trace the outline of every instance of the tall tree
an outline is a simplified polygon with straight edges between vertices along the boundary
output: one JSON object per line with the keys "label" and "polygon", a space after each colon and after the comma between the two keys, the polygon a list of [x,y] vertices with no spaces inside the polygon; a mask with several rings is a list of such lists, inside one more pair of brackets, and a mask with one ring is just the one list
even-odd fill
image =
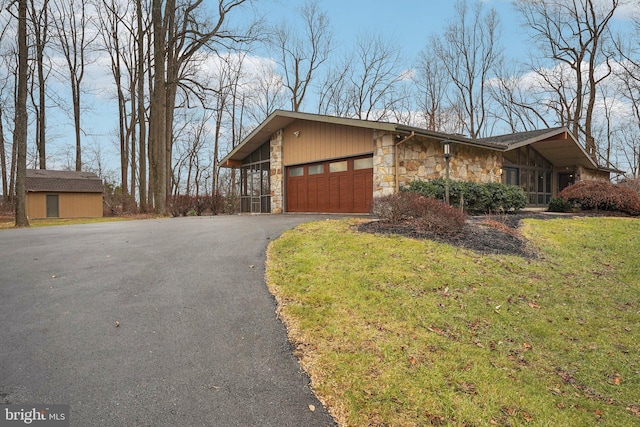
{"label": "tall tree", "polygon": [[389,117],[393,114],[399,112],[398,107],[404,95],[400,87],[403,81],[408,80],[408,73],[404,71],[402,60],[403,56],[398,44],[386,39],[382,34],[364,33],[357,36],[355,43],[349,54],[341,61],[337,62],[326,75],[320,86],[320,94],[318,107],[319,113],[353,117],[365,120],[378,120]]}
{"label": "tall tree", "polygon": [[511,132],[527,131],[539,128],[541,126],[550,127],[544,113],[537,104],[530,102],[531,94],[534,89],[526,81],[521,73],[513,67],[507,65],[500,68],[498,74],[491,82],[488,86],[488,91],[495,104],[495,108],[492,112],[495,116],[495,122],[506,124]]}
{"label": "tall tree", "polygon": [[167,210],[167,193],[170,188],[174,114],[176,107],[176,101],[179,87],[187,93],[195,94],[206,89],[199,84],[196,77],[189,74],[191,64],[198,59],[198,54],[205,49],[214,50],[225,47],[225,44],[242,40],[253,35],[246,33],[235,32],[227,28],[231,12],[250,0],[218,0],[216,11],[218,15],[209,20],[197,15],[202,13],[203,0],[176,2],[176,0],[152,0],[153,59],[153,86],[151,90],[149,147],[151,161],[150,176],[150,185],[154,191],[154,209],[156,213],[165,214]]}
{"label": "tall tree", "polygon": [[533,60],[531,66],[545,87],[545,91],[550,98],[548,104],[555,113],[559,124],[568,126],[576,136],[584,137],[586,151],[597,162],[597,153],[593,127],[599,86],[612,74],[612,58],[610,22],[619,6],[626,2],[621,0],[516,0],[514,5],[523,18],[537,49],[534,58],[544,58]]}
{"label": "tall tree", "polygon": [[[46,82],[49,70],[45,70],[45,49],[49,40],[49,0],[43,0],[39,4],[34,0],[30,0],[29,19],[31,24],[30,28],[34,38],[35,58],[35,70],[37,79],[38,95],[38,102],[33,102],[36,118],[36,145],[38,152],[39,169],[46,169]],[[32,99],[35,95],[31,93]]]}
{"label": "tall tree", "polygon": [[[166,132],[167,124],[165,118],[167,108],[166,101],[166,33],[163,15],[163,0],[152,0],[153,61],[153,84],[150,97],[149,138],[150,166],[150,185],[153,189],[154,212],[163,215],[167,214],[167,149]],[[174,9],[169,11],[170,4],[167,4],[168,13],[175,13]]]}
{"label": "tall tree", "polygon": [[[118,129],[120,154],[121,187],[123,210],[127,211],[133,207],[135,199],[136,175],[136,134],[135,129],[137,110],[136,96],[137,92],[137,74],[135,41],[135,17],[130,8],[128,3],[120,2],[116,0],[103,0],[98,9],[98,18],[100,25],[100,31],[104,48],[110,59],[112,73],[116,89],[118,110]],[[131,186],[128,181],[129,172],[131,166]]]}
{"label": "tall tree", "polygon": [[92,19],[87,14],[88,2],[81,0],[54,0],[55,16],[53,20],[60,48],[66,62],[72,98],[75,139],[75,171],[82,170],[81,137],[82,130],[81,123],[81,86],[87,62],[87,56],[89,47],[98,34],[92,36],[87,32]]}
{"label": "tall tree", "polygon": [[4,110],[0,101],[0,169],[2,185],[2,200],[0,200],[0,204],[8,202],[10,200],[8,184],[8,178],[7,161],[5,145],[5,140],[3,122]]}
{"label": "tall tree", "polygon": [[639,170],[640,166],[640,50],[639,46],[640,38],[640,14],[635,14],[633,21],[634,27],[630,37],[626,34],[621,34],[616,38],[615,47],[620,59],[615,70],[616,81],[619,97],[629,108],[629,112],[624,123],[621,127],[618,148],[634,178],[640,178]]}
{"label": "tall tree", "polygon": [[353,71],[350,77],[351,107],[351,115],[364,120],[379,120],[391,112],[399,101],[398,97],[399,91],[395,89],[405,77],[402,68],[402,54],[397,44],[384,39],[381,34],[360,34],[356,40],[352,64],[354,65]]}
{"label": "tall tree", "polygon": [[269,61],[261,61],[256,71],[250,77],[253,82],[252,92],[248,95],[252,98],[253,103],[253,107],[250,111],[251,118],[256,122],[259,123],[266,119],[273,112],[278,109],[282,109],[286,103],[286,93],[284,90],[283,80],[281,75],[276,72],[276,63]]}
{"label": "tall tree", "polygon": [[[3,54],[0,58],[0,70],[5,70],[0,72],[0,104],[0,169],[2,185],[2,199],[0,203],[8,203],[12,198],[9,188],[9,178],[7,160],[7,155],[5,145],[4,123],[6,111],[4,105],[8,103],[5,97],[10,79],[8,71],[9,67],[6,61],[7,61]],[[8,15],[6,19],[0,19],[0,46],[2,46],[9,23]]]}
{"label": "tall tree", "polygon": [[26,210],[26,164],[27,142],[27,114],[28,56],[29,54],[27,42],[27,0],[17,0],[18,12],[18,28],[17,32],[18,48],[18,74],[16,95],[15,112],[14,145],[17,150],[17,160],[15,206],[15,223],[16,227],[24,227],[29,225]]}
{"label": "tall tree", "polygon": [[146,146],[147,140],[146,136],[145,97],[145,43],[146,27],[143,23],[143,13],[142,0],[136,0],[136,66],[137,98],[138,102],[137,111],[137,116],[139,135],[139,183],[140,211],[146,213],[148,209],[147,204],[147,157]]}
{"label": "tall tree", "polygon": [[435,131],[443,131],[445,123],[446,96],[448,88],[448,81],[445,67],[440,66],[435,56],[432,45],[427,45],[419,55],[417,63],[415,67],[416,71],[415,81],[418,91],[417,104],[423,117],[424,125],[427,129]]}
{"label": "tall tree", "polygon": [[328,17],[320,8],[317,0],[308,0],[299,11],[302,24],[302,32],[298,34],[289,24],[283,23],[276,29],[273,42],[277,52],[277,59],[284,75],[284,86],[289,90],[291,98],[291,107],[293,111],[299,111],[304,100],[309,86],[315,77],[319,67],[328,60],[332,45],[332,34]]}
{"label": "tall tree", "polygon": [[488,116],[487,105],[489,98],[487,91],[487,81],[494,76],[497,68],[502,60],[502,49],[499,42],[500,36],[500,21],[495,9],[485,10],[482,1],[475,1],[470,8],[467,0],[457,0],[454,6],[456,15],[448,24],[442,36],[433,36],[432,41],[436,58],[445,69],[454,89],[450,97],[452,101],[460,106],[465,131],[470,137],[475,138],[482,136],[485,130],[486,121]]}

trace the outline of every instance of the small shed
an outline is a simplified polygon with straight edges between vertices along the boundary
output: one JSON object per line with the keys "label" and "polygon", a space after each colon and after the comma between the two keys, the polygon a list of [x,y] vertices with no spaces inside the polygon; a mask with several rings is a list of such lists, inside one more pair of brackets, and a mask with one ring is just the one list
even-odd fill
{"label": "small shed", "polygon": [[103,184],[101,180],[96,174],[89,172],[46,170],[27,170],[26,179],[26,209],[28,218],[64,218],[103,217]]}

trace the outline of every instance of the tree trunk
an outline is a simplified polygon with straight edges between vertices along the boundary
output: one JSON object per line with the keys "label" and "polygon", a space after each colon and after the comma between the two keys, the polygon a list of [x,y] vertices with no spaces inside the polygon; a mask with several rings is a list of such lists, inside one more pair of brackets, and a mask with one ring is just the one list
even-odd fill
{"label": "tree trunk", "polygon": [[162,0],[153,0],[152,5],[154,63],[154,78],[150,109],[150,147],[152,147],[152,170],[154,206],[154,213],[161,215],[165,215],[167,211],[167,179],[166,156],[167,152],[166,141],[166,107],[165,54],[166,48],[162,15]]}
{"label": "tree trunk", "polygon": [[145,99],[144,86],[145,75],[144,72],[144,29],[142,19],[142,0],[136,0],[137,38],[137,99],[138,103],[137,112],[137,116],[139,129],[139,184],[140,206],[140,211],[146,213],[148,209],[147,202],[147,184],[146,151],[145,147],[146,143],[146,127],[144,97]]}
{"label": "tree trunk", "polygon": [[6,157],[5,143],[3,126],[2,122],[2,118],[3,114],[2,106],[0,104],[0,166],[2,177],[2,190],[3,198],[2,203],[5,203],[9,201],[7,168]]}
{"label": "tree trunk", "polygon": [[17,158],[15,212],[15,223],[16,227],[24,227],[29,225],[26,210],[26,165],[27,143],[27,108],[26,104],[27,98],[28,57],[27,32],[26,26],[27,6],[27,0],[18,0],[18,30],[17,34],[18,44],[18,78],[15,117],[14,144],[17,148]]}
{"label": "tree trunk", "polygon": [[73,108],[75,131],[75,155],[76,153],[75,162],[75,171],[82,171],[81,140],[80,115],[80,88],[79,81],[77,85],[72,81],[72,88]]}

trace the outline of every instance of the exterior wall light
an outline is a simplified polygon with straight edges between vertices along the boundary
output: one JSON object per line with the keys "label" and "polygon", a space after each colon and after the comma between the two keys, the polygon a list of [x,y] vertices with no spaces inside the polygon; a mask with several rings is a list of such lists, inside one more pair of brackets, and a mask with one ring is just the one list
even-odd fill
{"label": "exterior wall light", "polygon": [[449,191],[450,183],[450,167],[451,149],[450,145],[451,145],[453,141],[447,140],[442,141],[444,152],[444,156],[446,161],[446,165],[445,190],[445,201],[448,206],[450,203]]}

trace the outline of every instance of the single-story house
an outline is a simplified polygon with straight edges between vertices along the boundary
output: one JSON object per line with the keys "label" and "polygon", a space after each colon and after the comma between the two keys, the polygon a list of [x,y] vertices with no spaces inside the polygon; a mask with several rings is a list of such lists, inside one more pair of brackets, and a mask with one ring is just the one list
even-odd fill
{"label": "single-story house", "polygon": [[238,169],[242,212],[263,213],[302,212],[335,213],[367,213],[373,198],[397,192],[403,186],[416,179],[432,179],[445,176],[446,162],[443,142],[450,144],[450,179],[483,182],[501,182],[522,187],[528,195],[530,206],[544,206],[561,190],[579,180],[595,180],[608,181],[613,170],[601,167],[590,157],[567,128],[563,127],[475,139],[397,124],[277,110],[273,113],[226,156],[220,166]]}
{"label": "single-story house", "polygon": [[103,184],[101,180],[96,174],[89,172],[63,171],[53,170],[34,170],[28,169],[26,176],[26,209],[28,218],[62,218],[103,217]]}

